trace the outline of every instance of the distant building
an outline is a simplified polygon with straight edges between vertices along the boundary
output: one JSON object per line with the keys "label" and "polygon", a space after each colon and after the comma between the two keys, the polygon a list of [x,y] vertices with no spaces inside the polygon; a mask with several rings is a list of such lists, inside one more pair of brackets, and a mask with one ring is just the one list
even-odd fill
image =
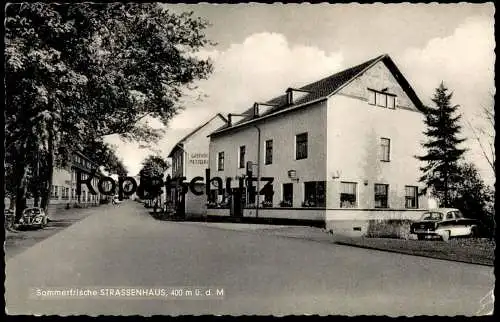
{"label": "distant building", "polygon": [[413,218],[421,215],[422,209],[427,207],[427,199],[419,194],[422,187],[419,183],[419,162],[414,156],[422,152],[419,142],[423,139],[424,124],[423,105],[408,82],[388,55],[383,55],[300,88],[289,88],[281,95],[263,103],[255,103],[238,121],[235,116],[229,116],[227,124],[210,134],[210,154],[209,166],[212,176],[232,178],[231,189],[238,187],[238,178],[245,178],[248,164],[254,177],[273,177],[274,196],[266,198],[262,196],[250,201],[247,187],[240,198],[228,204],[229,193],[224,189],[222,197],[214,187],[212,192],[218,195],[218,201],[213,209],[208,209],[208,215],[215,215],[302,219],[338,224],[343,220],[374,218]]}
{"label": "distant building", "polygon": [[[57,205],[68,205],[73,206],[78,205],[82,206],[97,205],[103,200],[108,199],[109,197],[100,193],[98,189],[98,180],[103,175],[98,168],[98,164],[80,152],[74,152],[71,160],[66,168],[58,168],[54,169],[53,180],[50,204]],[[82,176],[82,180],[85,180],[89,177],[93,170],[95,171],[94,177],[92,180],[92,185],[97,194],[95,195],[91,193],[85,184],[81,184],[81,194],[77,195],[77,173],[80,172]],[[111,186],[107,184],[105,186],[108,190]]]}
{"label": "distant building", "polygon": [[[205,171],[208,167],[209,163],[209,145],[210,141],[208,135],[228,122],[222,114],[217,114],[210,119],[196,128],[175,144],[168,156],[172,161],[172,180],[177,182],[180,178],[185,177],[185,182],[189,182],[196,177],[201,177],[205,178]],[[177,213],[182,216],[186,215],[188,216],[193,215],[197,216],[206,214],[206,209],[207,197],[205,193],[205,184],[203,181],[195,185],[195,189],[199,191],[203,191],[203,195],[195,195],[190,191],[184,195],[180,186],[176,187],[172,182],[172,189],[167,194],[167,201],[171,201],[176,209]]]}

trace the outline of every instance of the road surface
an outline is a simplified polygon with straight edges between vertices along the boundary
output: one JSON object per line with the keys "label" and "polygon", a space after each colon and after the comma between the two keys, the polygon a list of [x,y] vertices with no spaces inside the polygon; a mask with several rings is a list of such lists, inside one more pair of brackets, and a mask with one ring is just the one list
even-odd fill
{"label": "road surface", "polygon": [[[493,268],[489,267],[355,248],[328,243],[273,235],[270,229],[226,229],[214,228],[206,224],[166,222],[153,219],[139,203],[128,201],[116,207],[95,208],[95,213],[7,260],[6,267],[6,309],[8,314],[105,315],[199,315],[203,314],[234,315],[258,314],[263,315],[315,314],[368,315],[474,315],[481,307],[480,301],[494,286]],[[87,290],[100,290],[110,288],[121,288],[201,290],[224,291],[217,296],[179,296],[130,298],[126,296],[50,297],[33,297],[36,292],[60,289]]]}

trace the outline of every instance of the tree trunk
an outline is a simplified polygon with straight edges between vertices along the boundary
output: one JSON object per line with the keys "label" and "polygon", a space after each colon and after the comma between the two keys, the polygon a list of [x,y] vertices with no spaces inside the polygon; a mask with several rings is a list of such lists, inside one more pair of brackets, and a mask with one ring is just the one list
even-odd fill
{"label": "tree trunk", "polygon": [[34,195],[34,207],[39,207],[40,199],[39,193],[37,191]]}
{"label": "tree trunk", "polygon": [[16,197],[15,196],[11,196],[9,197],[10,201],[9,206],[9,210],[13,211],[15,208],[16,201]]}
{"label": "tree trunk", "polygon": [[27,172],[26,153],[27,143],[23,141],[16,157],[14,169],[14,180],[16,189],[15,206],[16,210],[15,215],[15,223],[18,223],[22,216],[23,211],[26,207],[27,179],[26,181]]}
{"label": "tree trunk", "polygon": [[54,166],[54,135],[52,127],[48,129],[49,136],[48,134],[48,146],[47,161],[46,165],[47,173],[45,180],[45,188],[43,192],[41,206],[47,215],[48,213],[48,208],[50,201],[50,196],[52,189],[53,178]]}

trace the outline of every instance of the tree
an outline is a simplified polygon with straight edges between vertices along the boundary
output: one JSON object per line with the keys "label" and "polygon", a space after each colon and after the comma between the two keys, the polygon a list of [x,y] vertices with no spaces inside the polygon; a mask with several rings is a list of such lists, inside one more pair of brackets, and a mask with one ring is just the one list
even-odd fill
{"label": "tree", "polygon": [[128,172],[122,161],[116,154],[115,147],[105,142],[101,139],[93,138],[87,142],[82,150],[82,153],[89,157],[99,165],[103,167],[105,171],[116,174],[119,176],[126,176]]}
{"label": "tree", "polygon": [[142,167],[139,173],[140,177],[149,178],[158,178],[158,177],[163,179],[166,171],[170,168],[169,162],[164,159],[160,156],[156,155],[150,155],[144,159],[142,163]]}
{"label": "tree", "polygon": [[166,172],[170,167],[169,162],[164,159],[160,156],[156,155],[151,155],[146,157],[142,163],[142,167],[139,173],[141,185],[142,186],[141,190],[144,195],[145,199],[152,199],[158,196],[160,192],[159,187],[157,191],[150,188],[154,187],[158,187],[159,186],[154,184],[154,181],[159,179],[163,180]]}
{"label": "tree", "polygon": [[459,166],[459,175],[461,179],[455,182],[453,192],[450,196],[450,205],[461,210],[469,218],[473,218],[482,222],[482,226],[488,229],[487,233],[492,236],[494,225],[494,209],[492,209],[491,205],[494,200],[494,193],[483,181],[476,167],[471,163],[461,163]]}
{"label": "tree", "polygon": [[452,93],[448,93],[448,90],[442,82],[435,92],[433,100],[435,107],[427,107],[425,113],[425,122],[427,129],[423,132],[427,137],[427,141],[422,145],[427,151],[426,155],[416,157],[426,164],[419,169],[423,172],[420,181],[426,183],[426,188],[421,192],[425,194],[429,187],[433,196],[438,197],[443,203],[444,208],[450,206],[450,196],[455,185],[453,184],[460,180],[460,170],[458,166],[458,162],[462,157],[466,150],[458,148],[458,145],[466,140],[458,137],[461,130],[459,123],[462,115],[455,115],[459,105],[451,105]]}
{"label": "tree", "polygon": [[474,126],[469,119],[467,123],[472,132],[475,139],[478,143],[482,152],[483,156],[488,163],[492,170],[494,176],[496,176],[495,166],[496,164],[495,141],[495,124],[494,101],[494,95],[490,94],[491,102],[481,108],[481,111],[479,116],[481,120],[481,125]]}
{"label": "tree", "polygon": [[[159,138],[161,132],[151,128],[143,121],[149,117],[155,118],[167,125],[169,120],[181,110],[179,99],[194,80],[206,78],[212,70],[212,64],[207,60],[198,59],[193,53],[210,43],[203,34],[208,23],[201,19],[192,17],[192,13],[173,14],[154,3],[92,3],[70,4],[46,3],[19,3],[6,6],[5,58],[6,100],[6,145],[10,151],[8,163],[12,166],[12,181],[16,194],[16,218],[19,219],[25,204],[29,163],[28,155],[35,150],[43,150],[48,174],[42,181],[42,206],[47,208],[52,181],[52,170],[59,161],[64,163],[72,149],[82,149],[81,143],[92,137],[98,140],[107,135],[116,134],[130,140],[154,140]],[[38,148],[30,147],[31,142],[37,143]]]}

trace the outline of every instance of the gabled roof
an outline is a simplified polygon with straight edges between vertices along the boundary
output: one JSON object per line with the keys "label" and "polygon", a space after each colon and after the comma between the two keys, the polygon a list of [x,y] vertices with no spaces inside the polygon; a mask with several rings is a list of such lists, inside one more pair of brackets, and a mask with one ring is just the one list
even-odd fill
{"label": "gabled roof", "polygon": [[211,118],[207,121],[194,129],[181,139],[176,144],[172,149],[168,156],[170,159],[172,156],[178,148],[179,144],[181,146],[193,135],[211,122],[216,118],[219,117],[227,124],[228,120],[220,113],[217,113]]}
{"label": "gabled roof", "polygon": [[401,85],[407,94],[417,107],[421,109],[423,105],[411,87],[402,74],[388,55],[384,54],[353,67],[347,69],[322,79],[299,88],[298,89],[309,93],[291,104],[287,104],[287,98],[286,94],[281,95],[270,100],[264,104],[275,105],[265,113],[256,117],[253,114],[253,107],[248,109],[242,113],[246,116],[231,126],[227,123],[212,133],[214,135],[230,129],[239,127],[248,123],[252,123],[261,119],[293,109],[301,106],[305,106],[310,104],[327,98],[335,94],[342,88],[351,82],[377,63],[383,61],[390,70]]}

